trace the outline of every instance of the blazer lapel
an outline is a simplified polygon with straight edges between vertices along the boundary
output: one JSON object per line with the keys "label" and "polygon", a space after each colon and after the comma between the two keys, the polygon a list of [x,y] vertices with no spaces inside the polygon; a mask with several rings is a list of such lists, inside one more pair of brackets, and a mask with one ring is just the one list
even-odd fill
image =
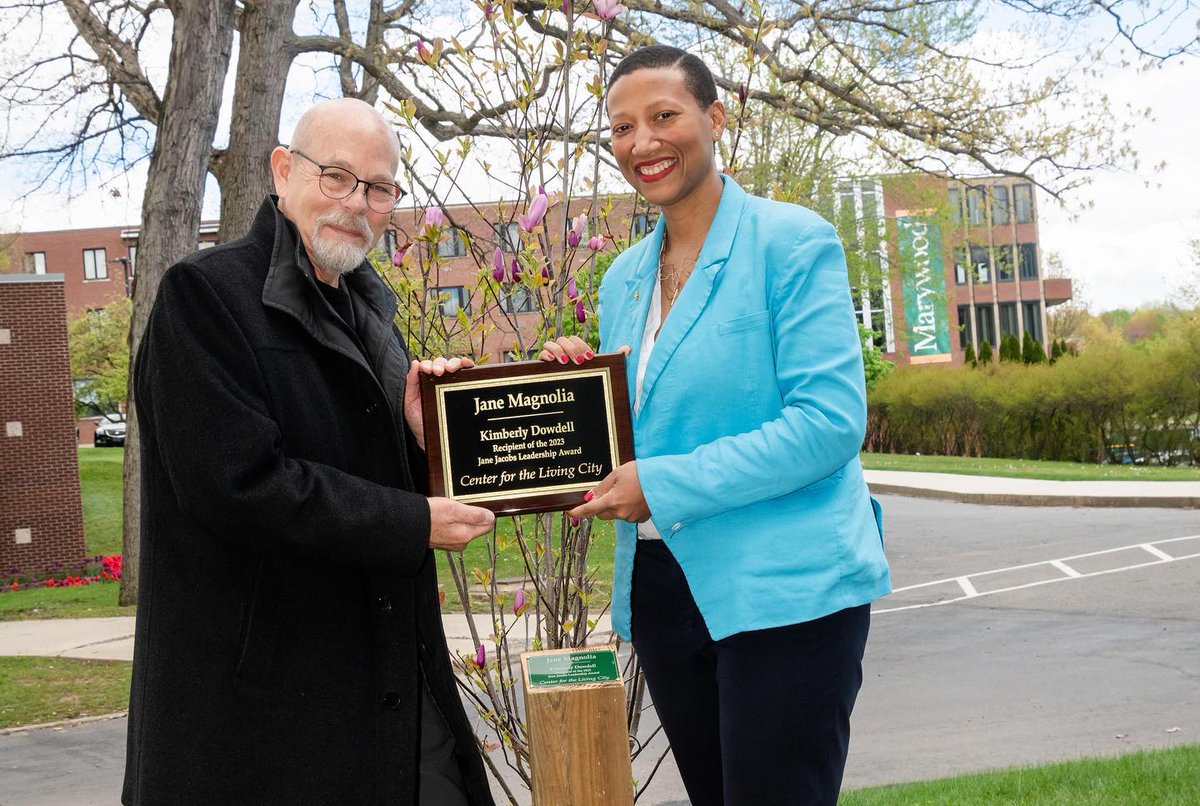
{"label": "blazer lapel", "polygon": [[[694,269],[662,325],[649,360],[642,386],[641,402],[644,407],[651,394],[655,384],[676,350],[707,306],[719,274],[729,257],[745,203],[746,194],[730,177],[723,175],[724,188],[717,210]],[[644,308],[640,322],[644,328],[646,316]],[[656,265],[658,251],[653,252]],[[656,231],[665,227],[660,224]]]}

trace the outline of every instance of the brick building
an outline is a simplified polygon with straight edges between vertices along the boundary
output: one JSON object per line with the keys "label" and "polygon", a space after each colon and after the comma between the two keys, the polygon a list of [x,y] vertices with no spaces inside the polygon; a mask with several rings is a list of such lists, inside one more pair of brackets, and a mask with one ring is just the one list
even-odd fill
{"label": "brick building", "polygon": [[[85,311],[104,308],[108,301],[118,296],[130,296],[136,275],[138,227],[104,227],[85,229],[25,232],[10,236],[5,271],[39,275],[54,273],[63,276],[68,321],[72,321]],[[217,222],[205,222],[201,226],[198,238],[198,249],[215,244]]]}
{"label": "brick building", "polygon": [[[897,363],[962,363],[967,343],[977,352],[984,340],[997,347],[1002,335],[1029,333],[1046,348],[1046,309],[1071,299],[1071,280],[1045,277],[1038,235],[1036,195],[1031,183],[999,176],[962,183],[935,175],[907,174],[839,182],[818,210],[835,223],[848,249],[857,315],[887,359]],[[439,246],[436,276],[411,278],[430,287],[429,301],[437,300],[447,322],[462,310],[470,316],[482,310],[489,330],[463,347],[504,361],[529,356],[539,319],[528,289],[512,286],[498,304],[481,290],[480,276],[490,271],[492,250],[499,244],[509,260],[519,239],[513,210],[501,202],[445,207],[450,230]],[[64,274],[68,318],[126,292],[136,275],[137,228],[107,228],[19,234],[8,250],[10,269],[39,274],[49,271]],[[587,234],[602,232],[611,242],[635,240],[654,226],[657,216],[636,207],[632,197],[614,197],[603,218],[594,217]],[[386,254],[419,236],[423,210],[399,209],[381,247]],[[203,223],[197,240],[200,249],[215,242],[217,223]],[[572,215],[586,212],[589,200],[575,198],[569,207]],[[561,207],[554,207],[545,222],[556,229],[562,219]],[[588,252],[582,249],[575,260],[580,265]]]}
{"label": "brick building", "polygon": [[85,554],[80,484],[76,448],[75,421],[67,337],[64,278],[58,273],[38,274],[0,274],[0,419],[4,429],[0,436],[0,575],[5,575],[14,567],[25,570],[47,569],[59,563],[67,567],[80,563]]}
{"label": "brick building", "polygon": [[996,348],[1003,335],[1022,337],[1026,331],[1047,349],[1046,309],[1069,300],[1073,293],[1070,279],[1045,277],[1038,233],[1036,201],[1032,183],[994,176],[963,183],[937,176],[909,174],[840,182],[824,214],[836,223],[850,254],[856,313],[863,326],[874,332],[876,343],[886,359],[899,364],[920,363],[962,364],[968,343],[977,353],[984,340]]}

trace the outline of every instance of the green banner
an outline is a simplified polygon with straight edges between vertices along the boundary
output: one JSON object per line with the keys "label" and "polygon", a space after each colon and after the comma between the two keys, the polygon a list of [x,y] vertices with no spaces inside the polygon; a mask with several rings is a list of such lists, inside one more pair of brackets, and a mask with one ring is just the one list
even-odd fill
{"label": "green banner", "polygon": [[616,681],[620,679],[615,651],[608,649],[599,649],[557,653],[533,654],[525,656],[530,686],[536,688],[565,685],[573,685]]}
{"label": "green banner", "polygon": [[905,328],[909,355],[913,363],[949,361],[951,357],[950,334],[941,233],[939,224],[917,216],[897,216],[898,242],[905,314]]}

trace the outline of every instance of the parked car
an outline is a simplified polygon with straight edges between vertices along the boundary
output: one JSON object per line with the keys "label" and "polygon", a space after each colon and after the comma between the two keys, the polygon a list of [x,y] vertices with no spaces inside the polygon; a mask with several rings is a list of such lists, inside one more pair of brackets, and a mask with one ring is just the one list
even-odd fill
{"label": "parked car", "polygon": [[127,426],[123,416],[119,414],[106,414],[96,427],[94,438],[95,447],[116,446],[124,446],[125,442]]}

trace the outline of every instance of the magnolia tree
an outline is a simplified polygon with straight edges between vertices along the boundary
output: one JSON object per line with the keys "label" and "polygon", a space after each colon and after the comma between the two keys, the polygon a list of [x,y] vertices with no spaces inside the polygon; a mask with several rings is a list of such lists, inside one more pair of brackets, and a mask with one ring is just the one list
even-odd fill
{"label": "magnolia tree", "polygon": [[[508,5],[483,4],[478,11],[480,26],[468,44],[456,38],[414,41],[413,50],[430,70],[423,90],[437,103],[468,108],[484,96],[507,108],[495,128],[512,134],[483,143],[464,135],[447,145],[429,137],[417,121],[415,103],[401,102],[392,107],[403,129],[403,164],[422,203],[412,214],[417,223],[409,241],[379,261],[379,269],[402,301],[398,324],[414,355],[464,354],[486,362],[485,346],[501,331],[515,356],[527,356],[549,338],[577,332],[596,345],[595,306],[598,280],[614,253],[627,243],[629,202],[600,194],[606,157],[601,140],[601,116],[610,23],[624,8],[601,0],[581,13],[570,5],[525,17]],[[608,580],[600,580],[591,557],[593,523],[554,513],[503,519],[485,540],[486,562],[471,566],[463,554],[445,553],[456,595],[468,618],[475,652],[453,657],[462,689],[486,726],[481,741],[484,758],[498,786],[514,804],[532,777],[517,655],[521,650],[576,647],[611,638],[596,629],[607,608]],[[474,299],[447,317],[438,291],[449,268],[440,248],[451,238],[462,238],[474,267]],[[624,654],[631,753],[638,766],[640,795],[667,752],[664,741],[653,759],[638,760],[649,737],[638,737],[644,688],[634,653]],[[474,168],[506,189],[500,202],[483,205],[462,177]],[[566,45],[544,48],[535,30],[550,24],[563,28]],[[464,199],[471,221],[458,221],[448,200]],[[499,568],[519,567],[518,579],[499,579]],[[492,166],[511,166],[508,174]]]}

